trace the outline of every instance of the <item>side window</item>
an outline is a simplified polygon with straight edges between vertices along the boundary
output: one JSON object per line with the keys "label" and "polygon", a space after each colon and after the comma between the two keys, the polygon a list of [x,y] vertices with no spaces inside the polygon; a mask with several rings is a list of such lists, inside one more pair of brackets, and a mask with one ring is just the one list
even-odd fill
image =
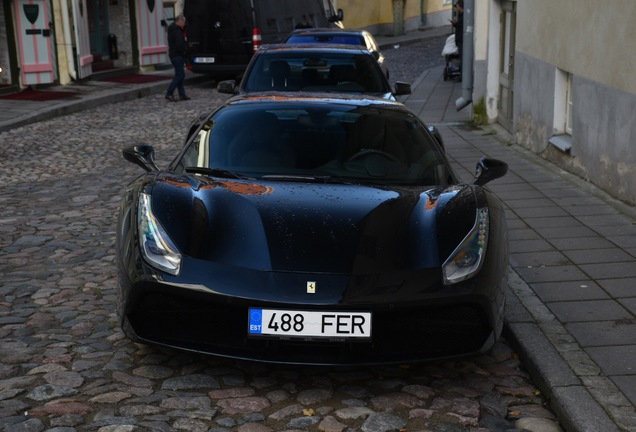
{"label": "side window", "polygon": [[197,166],[198,157],[201,134],[198,134],[188,147],[181,160],[179,166],[182,172],[184,171],[186,167]]}
{"label": "side window", "polygon": [[265,22],[266,26],[266,32],[269,33],[277,33],[281,31],[279,27],[279,23],[277,19],[275,18],[267,18]]}
{"label": "side window", "polygon": [[283,30],[287,32],[289,32],[293,30],[295,25],[293,17],[286,17],[282,20],[284,21],[283,26],[284,26]]}
{"label": "side window", "polygon": [[186,167],[209,167],[209,136],[214,122],[210,119],[197,133],[187,147],[175,169],[176,172],[184,172]]}

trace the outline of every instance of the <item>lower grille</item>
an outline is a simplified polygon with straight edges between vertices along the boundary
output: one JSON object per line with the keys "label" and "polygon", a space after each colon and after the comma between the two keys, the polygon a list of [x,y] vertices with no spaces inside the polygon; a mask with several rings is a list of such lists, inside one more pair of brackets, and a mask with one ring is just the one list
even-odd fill
{"label": "lower grille", "polygon": [[177,347],[194,351],[225,356],[283,363],[335,364],[385,363],[422,361],[456,356],[478,352],[492,332],[486,315],[476,304],[465,304],[377,311],[373,312],[372,340],[350,342],[290,339],[284,340],[247,337],[248,312],[245,306],[211,303],[204,300],[188,300],[161,294],[151,294],[146,296],[128,318],[138,337],[148,342]]}

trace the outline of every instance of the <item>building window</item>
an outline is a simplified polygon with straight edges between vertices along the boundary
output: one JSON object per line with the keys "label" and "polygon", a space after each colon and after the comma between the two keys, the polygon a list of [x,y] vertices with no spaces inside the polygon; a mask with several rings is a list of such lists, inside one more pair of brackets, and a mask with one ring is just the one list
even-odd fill
{"label": "building window", "polygon": [[556,147],[560,150],[566,153],[571,153],[572,147],[572,113],[573,109],[572,98],[572,74],[564,70],[557,69],[555,79],[554,114],[553,131],[553,135],[549,140],[550,144]]}
{"label": "building window", "polygon": [[[166,20],[166,30],[167,32],[167,27],[174,22],[175,14],[175,10],[174,3],[163,3],[164,17],[165,22]],[[111,0],[111,5],[113,4]]]}
{"label": "building window", "polygon": [[572,73],[567,73],[567,79],[565,103],[566,107],[565,106],[566,111],[565,116],[565,131],[568,135],[572,135],[572,77]]}
{"label": "building window", "polygon": [[570,135],[572,134],[572,74],[564,70],[558,69],[557,68],[555,80],[555,92],[554,115],[554,133],[566,133]]}
{"label": "building window", "polygon": [[280,32],[279,24],[277,19],[275,18],[268,18],[266,19],[266,23],[267,31],[270,32]]}

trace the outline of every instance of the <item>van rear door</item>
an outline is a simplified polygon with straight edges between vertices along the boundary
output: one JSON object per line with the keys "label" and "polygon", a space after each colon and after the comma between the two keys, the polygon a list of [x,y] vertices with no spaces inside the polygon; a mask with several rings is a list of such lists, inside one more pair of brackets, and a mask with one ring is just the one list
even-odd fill
{"label": "van rear door", "polygon": [[238,74],[244,70],[252,55],[252,41],[253,17],[251,0],[186,0],[184,6],[184,14],[186,18],[186,29],[189,51],[190,64],[193,72],[202,73],[208,73],[220,76]]}
{"label": "van rear door", "polygon": [[299,27],[328,27],[329,25],[325,12],[323,0],[254,0],[256,22],[256,26],[261,29],[263,43],[282,43],[290,32]]}

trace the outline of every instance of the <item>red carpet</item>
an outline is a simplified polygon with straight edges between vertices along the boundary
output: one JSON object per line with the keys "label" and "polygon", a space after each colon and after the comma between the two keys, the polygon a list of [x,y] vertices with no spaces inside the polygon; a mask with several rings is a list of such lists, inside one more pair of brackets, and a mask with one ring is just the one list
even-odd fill
{"label": "red carpet", "polygon": [[104,81],[120,83],[129,84],[140,84],[172,79],[172,76],[159,75],[139,74],[132,74],[128,75],[118,76],[99,78],[100,81]]}
{"label": "red carpet", "polygon": [[0,96],[0,99],[19,100],[42,101],[47,101],[67,98],[72,97],[77,94],[73,92],[59,91],[52,91],[36,90],[28,88],[20,92]]}

